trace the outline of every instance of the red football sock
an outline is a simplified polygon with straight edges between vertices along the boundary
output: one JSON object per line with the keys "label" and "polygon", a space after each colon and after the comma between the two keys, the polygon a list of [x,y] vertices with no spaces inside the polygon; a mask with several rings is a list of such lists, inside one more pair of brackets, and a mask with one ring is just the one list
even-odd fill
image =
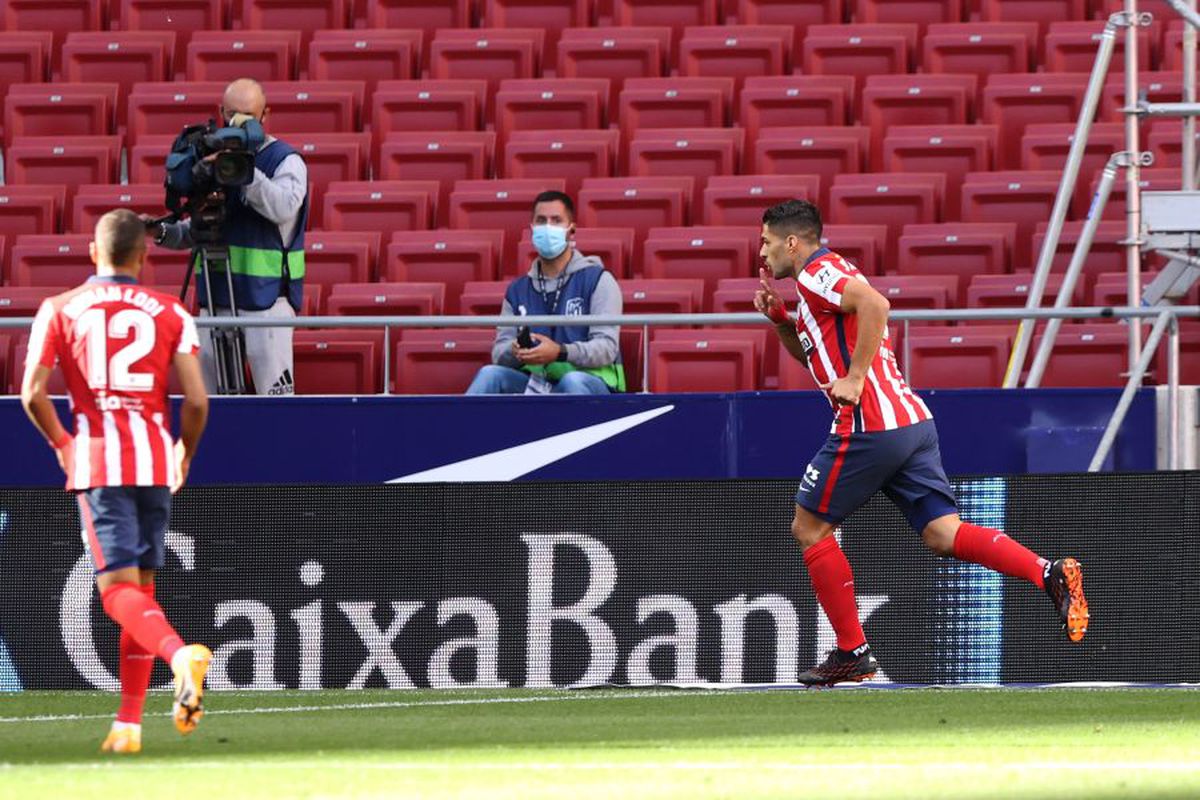
{"label": "red football sock", "polygon": [[[139,644],[128,631],[122,629],[120,640],[120,656],[119,673],[121,689],[121,702],[116,718],[120,722],[140,724],[154,662],[154,655]],[[153,583],[139,587],[143,594],[152,599],[154,595]]]}
{"label": "red football sock", "polygon": [[838,648],[849,651],[864,644],[866,640],[859,620],[851,568],[835,537],[831,535],[805,550],[803,555],[813,589],[819,603],[826,613],[837,637]]}
{"label": "red football sock", "polygon": [[111,585],[102,592],[102,602],[105,612],[144,649],[170,663],[173,654],[185,644],[168,622],[156,601],[133,583],[124,582]]}
{"label": "red football sock", "polygon": [[1040,588],[1044,588],[1044,568],[1047,561],[999,531],[963,522],[956,532],[953,548],[955,557],[961,560],[972,562],[1009,576],[1025,579]]}

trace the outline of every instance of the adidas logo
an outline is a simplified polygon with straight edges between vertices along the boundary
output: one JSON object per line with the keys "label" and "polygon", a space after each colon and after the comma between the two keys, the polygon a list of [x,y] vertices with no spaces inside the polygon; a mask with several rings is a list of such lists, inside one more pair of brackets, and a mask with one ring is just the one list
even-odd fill
{"label": "adidas logo", "polygon": [[265,394],[272,396],[294,395],[295,391],[294,382],[291,373],[289,369],[285,369],[279,379]]}

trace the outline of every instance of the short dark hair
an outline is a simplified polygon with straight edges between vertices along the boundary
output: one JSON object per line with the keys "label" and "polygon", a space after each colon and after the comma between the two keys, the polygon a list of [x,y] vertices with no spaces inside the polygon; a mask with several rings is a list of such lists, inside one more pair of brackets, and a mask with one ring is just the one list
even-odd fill
{"label": "short dark hair", "polygon": [[786,236],[793,235],[814,242],[820,242],[823,226],[819,210],[815,204],[805,200],[793,199],[785,201],[767,209],[763,214],[762,221],[774,233]]}
{"label": "short dark hair", "polygon": [[531,209],[531,213],[535,210],[537,205],[546,202],[561,202],[565,208],[571,221],[575,221],[575,208],[574,203],[571,197],[563,192],[555,190],[547,190],[539,194],[535,199]]}
{"label": "short dark hair", "polygon": [[94,240],[99,257],[113,266],[127,266],[132,263],[135,255],[145,247],[146,225],[137,214],[128,209],[120,208],[106,213],[99,218],[94,230]]}

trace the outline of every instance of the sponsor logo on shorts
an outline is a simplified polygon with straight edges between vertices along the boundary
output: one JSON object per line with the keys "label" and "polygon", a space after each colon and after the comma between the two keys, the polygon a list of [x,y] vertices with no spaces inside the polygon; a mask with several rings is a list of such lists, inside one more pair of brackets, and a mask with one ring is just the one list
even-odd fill
{"label": "sponsor logo on shorts", "polygon": [[820,471],[815,468],[812,464],[808,464],[805,471],[805,474],[801,482],[800,491],[806,492],[815,488],[820,476]]}

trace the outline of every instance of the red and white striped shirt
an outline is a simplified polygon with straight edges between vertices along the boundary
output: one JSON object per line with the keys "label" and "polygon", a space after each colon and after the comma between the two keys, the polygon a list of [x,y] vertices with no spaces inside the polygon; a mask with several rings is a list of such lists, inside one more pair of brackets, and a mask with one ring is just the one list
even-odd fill
{"label": "red and white striped shirt", "polygon": [[91,278],[87,283],[43,302],[33,323],[25,370],[62,365],[75,425],[74,462],[65,487],[71,491],[106,486],[170,486],[177,470],[169,428],[168,377],[175,353],[197,354],[199,342],[192,316],[171,296],[139,286],[131,278],[105,276]]}
{"label": "red and white striped shirt", "polygon": [[[825,384],[847,375],[851,358],[857,344],[857,316],[841,310],[842,293],[848,280],[867,280],[856,267],[839,255],[824,247],[812,255],[797,277],[798,310],[797,333],[808,358],[808,366],[817,384]],[[933,418],[925,403],[910,388],[901,374],[885,328],[882,342],[869,367],[858,406],[837,406],[826,391],[827,397],[836,410],[831,433],[842,434],[891,430]]]}

